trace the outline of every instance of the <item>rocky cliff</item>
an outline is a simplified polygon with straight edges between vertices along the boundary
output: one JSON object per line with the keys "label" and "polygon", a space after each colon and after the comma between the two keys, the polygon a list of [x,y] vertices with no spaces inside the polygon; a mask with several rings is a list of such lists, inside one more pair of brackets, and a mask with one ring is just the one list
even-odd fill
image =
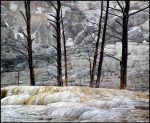
{"label": "rocky cliff", "polygon": [[[97,26],[92,23],[93,22],[98,23],[98,19],[100,12],[100,2],[98,1],[94,2],[90,1],[62,1],[63,16],[65,17],[64,22],[65,32],[67,43],[67,48],[69,85],[89,85],[90,70],[89,69],[89,61],[86,59],[90,56],[92,59],[95,44],[94,40],[96,39]],[[2,19],[1,24],[1,47],[2,45],[1,54],[1,84],[17,83],[17,71],[20,71],[20,83],[25,84],[29,84],[29,76],[28,65],[26,60],[24,56],[17,51],[12,49],[9,45],[15,46],[19,49],[24,52],[24,50],[20,42],[25,42],[24,38],[21,32],[25,32],[25,23],[22,16],[21,17],[20,11],[24,11],[24,6],[23,2],[19,1],[1,1],[1,15]],[[35,76],[37,85],[55,85],[56,81],[52,74],[56,74],[55,61],[52,57],[56,56],[56,52],[52,45],[55,45],[55,41],[51,34],[54,34],[54,30],[51,25],[48,24],[49,13],[54,13],[53,8],[49,2],[45,1],[31,1],[31,16],[32,34],[32,38],[34,38],[33,47],[33,55],[35,70]],[[128,68],[128,88],[143,89],[149,89],[149,9],[147,9],[134,15],[129,19],[129,29],[128,33],[129,37],[129,47]],[[118,88],[119,86],[120,63],[116,60],[110,57],[105,56],[103,66],[101,87],[109,87]],[[111,55],[120,59],[121,55],[121,43],[120,38],[115,38],[121,36],[110,28],[107,26],[107,32],[105,49],[105,53]],[[150,3],[147,1],[131,1],[131,12],[138,10],[148,5]],[[117,16],[109,15],[108,24],[113,27],[121,33],[121,26],[115,21],[121,21]],[[111,1],[110,5],[115,8],[119,7],[115,1]],[[119,13],[111,9],[110,10],[112,12],[116,12],[119,16]],[[64,66],[64,61],[62,58],[62,62]],[[113,38],[111,35],[117,36]],[[63,71],[64,74],[64,68]]]}

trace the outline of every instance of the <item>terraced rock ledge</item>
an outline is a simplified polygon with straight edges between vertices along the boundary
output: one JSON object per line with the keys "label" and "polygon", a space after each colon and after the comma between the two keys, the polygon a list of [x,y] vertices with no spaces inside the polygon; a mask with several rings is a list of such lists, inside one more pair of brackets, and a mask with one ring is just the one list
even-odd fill
{"label": "terraced rock ledge", "polygon": [[64,87],[50,86],[9,86],[7,87],[1,88],[1,114],[2,122],[5,121],[9,122],[10,121],[18,122],[22,121],[26,122],[28,121],[50,122],[59,121],[57,122],[67,121],[69,122],[74,121],[82,122],[80,121],[89,122],[120,122],[144,122],[149,121],[149,92],[137,92],[126,90],[109,89],[103,88],[92,88],[81,86],[83,87],[73,86]]}

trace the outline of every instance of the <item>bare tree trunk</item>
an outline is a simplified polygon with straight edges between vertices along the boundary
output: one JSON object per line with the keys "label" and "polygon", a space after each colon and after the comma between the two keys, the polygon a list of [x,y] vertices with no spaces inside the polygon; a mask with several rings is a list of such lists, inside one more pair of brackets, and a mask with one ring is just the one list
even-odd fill
{"label": "bare tree trunk", "polygon": [[56,18],[56,22],[57,36],[57,78],[58,86],[62,86],[63,85],[62,76],[62,72],[61,57],[61,39],[60,24],[60,10],[61,4],[59,0],[57,0],[57,5]]}
{"label": "bare tree trunk", "polygon": [[96,83],[96,88],[99,88],[101,76],[102,65],[103,61],[104,48],[105,42],[105,38],[107,25],[108,13],[109,5],[109,1],[107,1],[106,15],[105,16],[104,27],[103,31],[102,42],[101,47],[100,56],[98,68],[98,73]]}
{"label": "bare tree trunk", "polygon": [[96,65],[97,57],[98,53],[99,43],[100,38],[101,26],[102,17],[103,11],[103,0],[101,3],[101,13],[99,23],[98,35],[96,43],[96,46],[94,54],[93,67],[92,65],[91,76],[90,87],[93,87],[94,80]]}
{"label": "bare tree trunk", "polygon": [[32,51],[32,46],[31,31],[31,22],[30,7],[30,1],[24,1],[25,4],[26,18],[27,34],[27,38],[28,52],[28,61],[30,73],[30,85],[33,86],[35,85],[34,70],[33,64]]}
{"label": "bare tree trunk", "polygon": [[64,54],[65,68],[65,80],[64,80],[66,87],[68,85],[68,81],[67,70],[67,60],[66,47],[66,41],[64,31],[64,27],[62,13],[62,8],[61,10],[61,17],[62,27],[63,39],[64,43],[63,41],[64,45]]}
{"label": "bare tree trunk", "polygon": [[129,16],[128,17],[129,13],[130,2],[129,1],[125,1],[125,6],[123,16],[123,29],[122,44],[122,59],[120,63],[121,67],[120,76],[120,89],[125,89],[127,84],[127,66],[128,50],[128,22]]}

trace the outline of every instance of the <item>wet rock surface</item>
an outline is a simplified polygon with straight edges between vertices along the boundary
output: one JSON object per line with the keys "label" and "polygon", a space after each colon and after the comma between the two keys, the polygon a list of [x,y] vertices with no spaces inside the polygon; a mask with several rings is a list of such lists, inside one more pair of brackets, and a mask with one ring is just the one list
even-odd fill
{"label": "wet rock surface", "polygon": [[70,121],[99,122],[149,122],[149,92],[137,92],[125,90],[110,89],[100,88],[96,89],[87,87],[77,87],[73,86],[67,87],[45,86],[34,86],[36,87],[24,86],[20,87],[14,86],[10,86],[5,88],[0,88],[6,93],[5,97],[1,99],[1,117],[2,122],[7,121],[5,122],[13,121],[22,122],[20,121],[29,122],[29,121],[36,122],[50,122],[59,121],[57,122],[66,121]]}

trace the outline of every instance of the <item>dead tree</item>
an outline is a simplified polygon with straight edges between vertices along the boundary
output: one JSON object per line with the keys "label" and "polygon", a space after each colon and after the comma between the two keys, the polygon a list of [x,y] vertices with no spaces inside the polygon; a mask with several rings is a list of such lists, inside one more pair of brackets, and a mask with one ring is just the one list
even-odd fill
{"label": "dead tree", "polygon": [[121,5],[119,1],[117,1],[118,4],[121,10],[123,16],[122,19],[122,55],[120,63],[121,68],[120,73],[120,89],[126,89],[127,83],[127,67],[128,51],[128,25],[129,17],[148,8],[149,6],[146,7],[132,13],[129,13],[130,7],[130,1],[123,1],[125,2],[125,6]]}
{"label": "dead tree", "polygon": [[33,61],[32,54],[32,42],[33,40],[31,38],[31,18],[30,5],[30,1],[24,1],[25,6],[26,18],[27,33],[27,39],[28,53],[28,61],[30,73],[30,84],[31,86],[35,86],[35,82],[34,71]]}
{"label": "dead tree", "polygon": [[[121,89],[126,88],[126,83],[127,85],[126,81],[127,75],[126,71],[127,73],[127,56],[129,55],[128,51],[125,50],[128,50],[128,40],[127,35],[128,35],[127,33],[128,29],[125,28],[128,28],[128,21],[129,17],[148,8],[149,6],[148,4],[148,6],[134,12],[129,14],[127,11],[129,11],[128,9],[128,5],[126,5],[130,3],[128,2],[125,3],[125,9],[123,5],[122,7],[121,5],[117,0],[119,7],[120,5],[121,10],[119,9],[115,9],[111,7],[108,7],[114,10],[122,13],[123,15],[123,17],[119,15],[109,12],[108,13],[108,14],[119,17],[120,19],[121,17],[122,23],[116,20],[115,19],[116,23],[118,23],[121,27],[122,25],[122,29],[123,32],[122,32],[117,31],[116,29],[108,24],[106,25],[110,28],[118,34],[119,34],[119,38],[118,36],[116,36],[109,34],[105,34],[111,36],[117,39],[122,40],[122,44],[124,41],[124,44],[122,46],[122,58],[121,60],[117,58],[103,52],[104,54],[105,55],[109,57],[113,58],[118,61],[119,61],[121,66],[122,66],[121,68],[120,87]],[[99,26],[98,24],[90,21],[90,22]],[[125,31],[127,32],[124,33],[122,33]],[[105,12],[107,11],[103,9]],[[102,20],[102,22],[106,22],[104,21]],[[100,74],[99,71],[98,74]],[[94,40],[96,43],[95,39]]]}
{"label": "dead tree", "polygon": [[105,39],[107,24],[108,15],[109,5],[109,1],[107,1],[106,13],[105,18],[104,26],[102,40],[101,48],[99,61],[98,68],[98,73],[96,83],[96,88],[98,88],[100,84],[101,74],[103,59],[104,51]]}
{"label": "dead tree", "polygon": [[68,81],[67,70],[67,59],[66,46],[66,42],[64,30],[64,26],[62,12],[62,7],[61,10],[61,19],[62,29],[63,39],[64,53],[65,69],[65,78],[64,82],[66,86],[68,85]]}
{"label": "dead tree", "polygon": [[122,36],[122,56],[120,64],[121,68],[120,73],[120,89],[125,89],[127,84],[126,82],[127,80],[126,81],[127,77],[127,65],[128,49],[128,21],[129,17],[128,19],[129,11],[130,3],[129,1],[125,1],[125,6],[126,7],[122,8],[123,16],[122,23],[123,27]]}
{"label": "dead tree", "polygon": [[26,44],[25,44],[21,42],[20,42],[23,47],[27,50],[27,55],[23,50],[18,48],[17,45],[15,46],[11,44],[8,44],[8,46],[10,46],[13,50],[17,51],[25,56],[26,60],[27,58],[30,74],[30,84],[31,86],[35,86],[35,82],[34,67],[33,63],[32,50],[32,41],[35,39],[31,39],[31,18],[30,5],[30,1],[24,1],[25,11],[25,15],[21,10],[20,12],[22,15],[24,19],[26,24],[27,34],[26,34],[23,32],[22,32],[25,37],[27,41],[26,40]]}
{"label": "dead tree", "polygon": [[101,12],[99,22],[99,26],[97,39],[96,44],[96,48],[95,49],[93,63],[91,72],[91,76],[90,87],[93,87],[94,80],[96,65],[97,57],[98,53],[99,43],[100,39],[101,25],[102,21],[101,23],[102,19],[103,9],[103,0],[101,3]]}
{"label": "dead tree", "polygon": [[51,15],[54,19],[55,17],[55,21],[50,19],[48,19],[50,24],[53,26],[56,32],[56,35],[53,35],[54,38],[56,38],[57,44],[57,46],[55,48],[57,52],[57,84],[58,86],[62,86],[63,85],[62,74],[62,66],[61,62],[62,58],[61,47],[61,18],[60,14],[61,8],[61,4],[59,0],[57,0],[57,7],[51,2],[50,2],[53,7],[54,8],[56,12],[56,16],[50,14],[50,17]]}
{"label": "dead tree", "polygon": [[[25,37],[27,41],[26,40],[26,44],[25,44],[22,42],[20,42],[23,47],[27,50],[27,54],[21,49],[19,49],[19,46],[18,48],[16,44],[14,47],[14,44],[10,44],[8,43],[6,44],[14,50],[24,55],[28,62],[29,69],[30,73],[30,84],[31,86],[35,86],[35,82],[34,67],[33,63],[32,50],[32,41],[35,39],[31,39],[31,18],[30,5],[30,1],[24,1],[25,11],[25,15],[21,10],[20,12],[22,15],[24,19],[26,24],[27,34],[26,34],[23,32],[22,32]],[[9,26],[8,24],[8,28],[11,29]]]}

